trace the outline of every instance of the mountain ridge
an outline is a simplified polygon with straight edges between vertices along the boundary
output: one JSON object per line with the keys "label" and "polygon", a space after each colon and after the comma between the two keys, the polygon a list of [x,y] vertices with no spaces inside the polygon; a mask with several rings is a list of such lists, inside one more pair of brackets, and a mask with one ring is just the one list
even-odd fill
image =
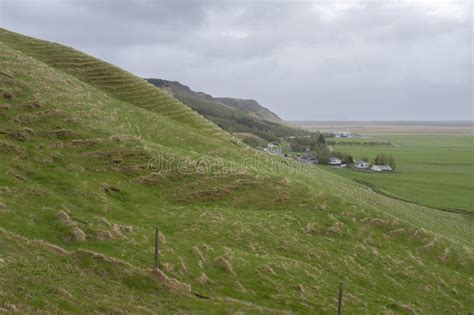
{"label": "mountain ridge", "polygon": [[187,92],[191,92],[201,96],[207,99],[216,101],[221,104],[231,108],[235,108],[248,111],[250,115],[254,116],[255,118],[281,124],[285,122],[276,114],[271,111],[267,108],[260,104],[254,99],[246,99],[230,97],[215,97],[205,92],[201,91],[194,91],[188,86],[178,81],[172,81],[161,79],[150,78],[146,78],[147,81],[153,84],[158,87],[165,88],[169,88],[173,94],[173,90],[184,90]]}
{"label": "mountain ridge", "polygon": [[281,138],[298,135],[307,135],[311,133],[301,128],[291,126],[282,120],[275,114],[259,104],[254,100],[248,100],[233,98],[218,98],[204,92],[197,92],[177,81],[169,81],[161,79],[145,79],[150,83],[161,89],[165,90],[195,111],[225,130],[235,135],[248,144],[252,146],[266,146],[268,142],[279,142]]}

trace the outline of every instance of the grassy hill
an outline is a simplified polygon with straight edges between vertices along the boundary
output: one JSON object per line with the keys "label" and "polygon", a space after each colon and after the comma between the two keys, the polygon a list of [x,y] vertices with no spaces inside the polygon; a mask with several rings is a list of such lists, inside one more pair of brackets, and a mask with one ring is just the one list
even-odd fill
{"label": "grassy hill", "polygon": [[[249,133],[267,141],[276,141],[280,138],[290,136],[308,134],[308,132],[301,129],[288,126],[275,114],[254,100],[250,100],[231,98],[217,98],[202,92],[195,92],[188,87],[178,82],[159,79],[145,79],[150,83],[169,92],[176,98],[219,126],[223,129],[232,133],[244,134]],[[250,140],[249,136],[243,138]]]}
{"label": "grassy hill", "polygon": [[[59,313],[69,312],[132,313],[335,313],[338,283],[345,282],[344,310],[349,313],[467,313],[473,311],[474,269],[474,222],[470,217],[406,203],[379,195],[346,179],[317,168],[305,168],[302,164],[254,151],[165,92],[123,70],[62,45],[34,39],[0,29],[0,252],[0,311]],[[155,226],[160,227],[160,270],[153,270],[153,240]]]}

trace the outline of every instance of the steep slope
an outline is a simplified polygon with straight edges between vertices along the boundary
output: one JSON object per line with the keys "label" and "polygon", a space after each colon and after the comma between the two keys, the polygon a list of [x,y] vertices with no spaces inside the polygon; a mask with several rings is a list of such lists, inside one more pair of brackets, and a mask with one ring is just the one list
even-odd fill
{"label": "steep slope", "polygon": [[224,129],[232,133],[249,133],[269,141],[274,141],[281,137],[296,135],[307,134],[307,132],[302,129],[287,126],[278,116],[253,100],[247,100],[232,98],[216,98],[206,93],[193,91],[187,86],[175,81],[170,81],[159,79],[146,79],[147,81],[156,86],[167,91],[182,102]]}
{"label": "steep slope", "polygon": [[215,99],[228,106],[239,109],[246,112],[249,115],[259,119],[279,123],[284,123],[277,115],[261,105],[257,101],[250,99],[241,99],[225,97],[220,97]]}
{"label": "steep slope", "polygon": [[117,99],[124,102],[128,102],[140,107],[186,124],[199,132],[208,131],[217,133],[215,126],[202,119],[187,107],[150,85],[144,84],[143,80],[121,69],[107,63],[100,61],[74,49],[55,43],[48,43],[29,37],[19,37],[10,32],[4,31],[2,35],[2,42],[36,59],[68,74],[72,74],[81,81],[92,85],[96,88],[112,95]]}
{"label": "steep slope", "polygon": [[[405,203],[378,195],[363,187],[318,169],[254,151],[191,111],[175,99],[130,74],[90,57],[60,46],[0,30],[0,167],[0,311],[41,312],[130,312],[134,313],[211,312],[276,313],[280,312],[333,313],[339,282],[345,282],[344,309],[353,313],[409,312],[432,313],[467,313],[474,308],[472,293],[474,288],[473,219],[469,217]],[[154,228],[160,227],[160,268],[169,279],[152,270]],[[127,96],[128,86],[139,92],[133,97]],[[95,71],[104,72],[97,83]],[[161,103],[156,103],[152,95],[159,95]]]}

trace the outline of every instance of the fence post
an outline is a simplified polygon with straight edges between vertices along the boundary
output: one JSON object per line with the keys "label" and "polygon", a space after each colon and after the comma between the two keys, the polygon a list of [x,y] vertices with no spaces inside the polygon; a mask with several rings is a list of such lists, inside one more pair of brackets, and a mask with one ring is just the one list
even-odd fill
{"label": "fence post", "polygon": [[343,286],[343,284],[341,281],[339,288],[338,305],[337,311],[337,315],[341,315],[342,303]]}
{"label": "fence post", "polygon": [[159,264],[159,243],[158,245],[159,239],[159,229],[160,228],[156,227],[155,232],[154,253],[154,268],[157,269]]}

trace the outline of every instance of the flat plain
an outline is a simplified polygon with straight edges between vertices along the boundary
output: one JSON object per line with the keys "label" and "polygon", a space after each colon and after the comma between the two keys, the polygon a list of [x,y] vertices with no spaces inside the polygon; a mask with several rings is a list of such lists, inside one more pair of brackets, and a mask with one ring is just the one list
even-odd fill
{"label": "flat plain", "polygon": [[391,135],[394,134],[472,134],[473,130],[473,121],[448,121],[444,122],[436,121],[346,121],[342,122],[334,121],[296,121],[291,124],[316,131],[329,132],[336,130],[348,130],[357,133],[368,134],[372,135],[387,134]]}
{"label": "flat plain", "polygon": [[[474,189],[474,139],[471,122],[387,122],[383,124],[379,122],[346,122],[340,123],[330,122],[322,123],[303,123],[303,126],[321,127],[323,131],[340,130],[369,135],[369,138],[330,138],[337,144],[333,146],[333,150],[350,153],[356,159],[368,158],[372,161],[378,153],[388,153],[395,157],[397,165],[396,171],[392,173],[374,173],[340,169],[335,170],[328,168],[336,173],[366,184],[386,194],[399,198],[436,208],[452,210],[474,210],[472,197]],[[367,145],[363,142],[380,142],[386,145]]]}

